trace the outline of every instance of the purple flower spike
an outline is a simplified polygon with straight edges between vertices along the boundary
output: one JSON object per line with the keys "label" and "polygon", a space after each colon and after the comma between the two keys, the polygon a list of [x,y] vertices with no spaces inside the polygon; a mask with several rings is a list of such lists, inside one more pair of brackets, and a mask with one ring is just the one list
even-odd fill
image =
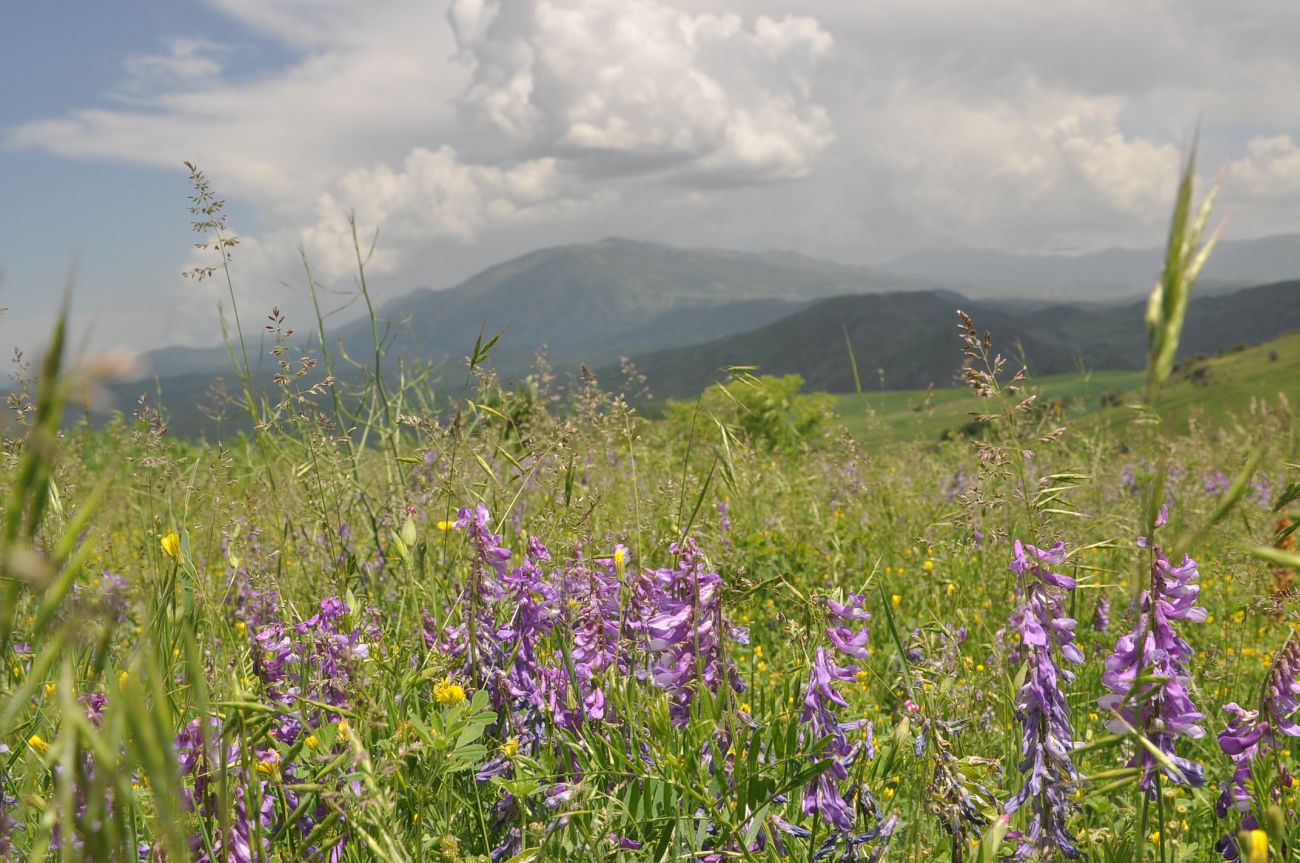
{"label": "purple flower spike", "polygon": [[[1181,737],[1199,738],[1205,734],[1199,723],[1205,718],[1189,697],[1190,677],[1186,667],[1194,652],[1173,627],[1175,621],[1202,622],[1207,618],[1205,609],[1193,605],[1199,592],[1197,563],[1186,555],[1180,565],[1171,564],[1161,547],[1143,538],[1138,544],[1151,548],[1150,587],[1141,594],[1139,604],[1140,613],[1131,631],[1119,639],[1112,654],[1107,659],[1101,682],[1112,692],[1097,701],[1101,709],[1119,714],[1107,723],[1107,728],[1119,734],[1135,728],[1178,768],[1162,770],[1172,782],[1194,786],[1205,784],[1203,766],[1175,754],[1175,742]],[[1154,780],[1159,763],[1149,750],[1141,746],[1129,765],[1143,768],[1140,786],[1149,793],[1154,794]],[[1160,524],[1167,518],[1167,508],[1162,506]]]}
{"label": "purple flower spike", "polygon": [[[850,778],[849,769],[861,754],[873,757],[870,724],[862,720],[841,722],[835,710],[849,706],[836,685],[853,681],[859,672],[857,664],[841,665],[836,662],[836,652],[854,659],[869,658],[869,630],[866,626],[872,615],[863,608],[864,596],[852,593],[844,604],[828,599],[827,604],[831,625],[826,632],[835,651],[817,647],[804,697],[804,705],[801,717],[812,739],[827,741],[817,760],[831,762],[829,767],[808,784],[803,793],[803,810],[806,815],[819,817],[836,831],[827,841],[827,849],[843,842],[852,849],[854,813],[840,786]],[[852,742],[849,735],[866,727],[864,741]],[[870,792],[864,785],[856,795],[870,800]],[[851,788],[848,800],[856,796]]]}
{"label": "purple flower spike", "polygon": [[649,650],[658,657],[651,673],[655,685],[670,691],[671,698],[670,715],[675,726],[685,725],[690,719],[691,706],[700,685],[715,693],[724,682],[737,692],[744,691],[744,686],[732,662],[724,657],[723,638],[736,638],[737,631],[724,616],[721,601],[721,578],[717,573],[708,572],[693,540],[688,539],[672,548],[679,561],[676,569],[655,571],[654,575],[662,589],[653,612],[645,623]]}
{"label": "purple flower spike", "polygon": [[1063,596],[1075,587],[1075,579],[1050,570],[1066,561],[1065,547],[1061,541],[1046,551],[1016,540],[1010,569],[1019,576],[1018,592],[1024,599],[1009,621],[1021,635],[1021,656],[1028,665],[1028,673],[1017,697],[1016,710],[1023,726],[1020,771],[1026,775],[1023,787],[1004,807],[1008,815],[1029,804],[1032,813],[1026,830],[1020,835],[1017,858],[1061,854],[1070,859],[1083,858],[1065,824],[1074,807],[1071,796],[1079,776],[1071,759],[1074,737],[1069,707],[1059,682],[1073,682],[1074,674],[1057,663],[1057,655],[1072,663],[1080,663],[1085,659],[1074,641],[1076,621],[1064,615]]}

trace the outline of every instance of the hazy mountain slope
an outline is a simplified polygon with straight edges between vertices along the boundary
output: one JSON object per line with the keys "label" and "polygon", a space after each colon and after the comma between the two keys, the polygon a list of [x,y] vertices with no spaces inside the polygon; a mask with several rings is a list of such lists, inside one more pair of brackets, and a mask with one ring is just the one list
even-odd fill
{"label": "hazy mountain slope", "polygon": [[[881,264],[879,269],[906,277],[940,283],[976,296],[996,295],[1074,299],[1110,297],[1147,291],[1158,272],[1163,253],[1158,249],[1111,249],[1085,254],[1019,255],[981,249],[958,249],[918,251]],[[1202,290],[1218,282],[1239,286],[1300,278],[1300,233],[1247,240],[1221,242],[1216,247],[1202,276]]]}
{"label": "hazy mountain slope", "polygon": [[654,352],[633,358],[656,396],[675,396],[697,392],[729,365],[757,365],[762,373],[802,375],[812,388],[847,392],[854,388],[853,373],[844,335],[851,341],[864,387],[879,388],[878,369],[884,369],[886,387],[902,388],[951,383],[962,356],[956,333],[955,309],[961,305],[976,315],[980,326],[993,332],[1001,345],[1019,337],[1027,353],[1057,371],[1069,369],[1069,357],[1038,341],[1034,335],[1023,333],[1022,321],[1001,312],[932,292],[918,292],[836,298],[822,301],[773,324],[748,332],[685,348]]}
{"label": "hazy mountain slope", "polygon": [[[994,305],[933,292],[841,297],[819,302],[786,318],[757,329],[697,345],[639,355],[633,358],[656,397],[690,395],[717,377],[718,369],[731,365],[756,365],[763,373],[803,375],[809,388],[845,393],[855,388],[844,334],[850,339],[864,387],[879,388],[877,369],[883,369],[886,388],[904,388],[951,384],[962,361],[955,326],[955,309],[962,308],[972,315],[980,329],[992,331],[996,350],[1017,358],[1022,351],[1035,375],[1069,371],[1080,363],[1096,369],[1134,369],[1145,363],[1144,304],[1087,308],[1059,305],[1022,314]],[[1300,330],[1300,280],[1250,288],[1226,296],[1195,297],[1189,306],[1180,354],[1213,353]]]}
{"label": "hazy mountain slope", "polygon": [[[775,319],[812,300],[846,294],[915,288],[908,279],[785,253],[752,254],[708,249],[692,249],[620,239],[608,239],[591,244],[542,249],[490,268],[447,290],[419,289],[383,304],[378,312],[394,336],[394,349],[430,358],[461,358],[469,352],[480,330],[506,332],[494,355],[503,371],[517,370],[529,361],[538,347],[545,343],[556,361],[596,364],[616,359],[621,353],[686,344],[751,328]],[[154,370],[223,371],[228,364],[224,349],[168,348],[145,357]],[[329,333],[330,345],[342,344],[354,357],[370,352],[370,321],[354,320]]]}

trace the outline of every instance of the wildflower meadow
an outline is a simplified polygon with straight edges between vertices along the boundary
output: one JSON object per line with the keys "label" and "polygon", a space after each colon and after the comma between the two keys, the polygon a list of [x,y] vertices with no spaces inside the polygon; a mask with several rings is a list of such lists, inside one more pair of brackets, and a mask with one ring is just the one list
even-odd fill
{"label": "wildflower meadow", "polygon": [[[492,372],[492,334],[466,333],[467,362],[437,378],[411,358],[390,356],[376,321],[373,356],[331,357],[322,321],[262,320],[278,370],[269,385],[250,374],[250,311],[230,292],[231,402],[248,416],[248,428],[207,442],[169,435],[167,406],[146,398],[105,425],[82,421],[77,407],[102,383],[103,369],[71,360],[63,329],[9,397],[0,551],[0,860],[189,861],[910,861],[1300,861],[1300,641],[1295,532],[1300,520],[1300,447],[1291,406],[1268,392],[1230,421],[1174,426],[1161,413],[1189,294],[1215,239],[1209,201],[1194,201],[1190,163],[1177,192],[1168,249],[1147,311],[1148,369],[1118,428],[1039,409],[1034,374],[968,316],[953,318],[966,384],[982,406],[978,434],[880,444],[802,414],[816,396],[769,397],[778,382],[735,368],[728,382],[648,418],[628,381],[560,376],[541,359],[529,377],[504,382]],[[227,284],[234,238],[205,176],[192,167],[194,222],[212,262],[193,275]],[[321,329],[316,352],[294,348],[293,325]],[[358,288],[367,305],[365,237],[357,241]]]}

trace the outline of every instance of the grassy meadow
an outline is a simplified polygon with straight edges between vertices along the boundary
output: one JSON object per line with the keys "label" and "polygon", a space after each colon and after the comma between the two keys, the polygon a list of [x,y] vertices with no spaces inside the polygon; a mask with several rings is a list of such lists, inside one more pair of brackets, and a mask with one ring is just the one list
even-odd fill
{"label": "grassy meadow", "polygon": [[[1294,529],[1300,520],[1300,447],[1294,414],[1300,335],[1218,357],[1173,361],[1188,292],[1210,243],[1184,180],[1163,275],[1150,311],[1149,371],[1027,378],[972,323],[952,332],[966,348],[965,387],[926,393],[872,392],[834,398],[840,419],[825,420],[826,397],[798,395],[742,372],[701,399],[647,420],[628,400],[632,389],[581,376],[562,387],[548,368],[507,386],[491,372],[491,343],[481,339],[470,356],[468,397],[448,400],[423,376],[392,374],[378,340],[362,383],[332,381],[329,355],[300,360],[277,340],[278,386],[270,393],[248,386],[236,330],[232,398],[257,428],[216,444],[168,435],[166,407],[146,404],[100,428],[66,419],[106,370],[63,365],[60,338],[9,400],[16,424],[4,447],[0,593],[0,860],[276,861],[900,861],[1300,859],[1296,792],[1300,641]],[[226,276],[224,221],[199,188],[200,223]]]}

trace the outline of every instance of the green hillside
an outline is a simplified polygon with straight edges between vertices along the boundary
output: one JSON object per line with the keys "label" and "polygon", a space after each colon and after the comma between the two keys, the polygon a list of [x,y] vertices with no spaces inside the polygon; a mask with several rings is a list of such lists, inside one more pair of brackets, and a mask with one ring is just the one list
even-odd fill
{"label": "green hillside", "polygon": [[[1227,425],[1247,419],[1252,400],[1276,401],[1280,393],[1293,405],[1300,403],[1300,333],[1294,333],[1258,345],[1181,363],[1161,398],[1163,416],[1180,432],[1186,430],[1191,415],[1210,425]],[[965,387],[948,387],[931,390],[873,391],[835,396],[840,421],[856,438],[871,443],[889,443],[910,440],[933,441],[948,433],[956,433],[986,406]],[[1130,405],[1137,402],[1146,377],[1143,371],[1101,371],[1086,373],[1073,372],[1033,378],[1032,385],[1043,401],[1059,399],[1075,423],[1102,424],[1113,431],[1120,431],[1135,418]]]}
{"label": "green hillside", "polygon": [[[763,374],[801,374],[809,389],[846,393],[857,389],[846,340],[865,386],[873,387],[882,369],[886,387],[903,389],[950,385],[961,365],[960,346],[954,332],[958,307],[970,313],[979,329],[991,331],[997,349],[1011,357],[1024,356],[1036,376],[1067,373],[1081,366],[1096,369],[1137,369],[1145,363],[1144,303],[1104,306],[1058,305],[1034,309],[967,299],[945,292],[913,292],[836,297],[818,302],[766,326],[699,344],[638,355],[633,358],[656,397],[684,397],[700,391],[731,365],[756,366]],[[1180,352],[1184,356],[1223,351],[1273,338],[1300,328],[1300,280],[1196,297],[1189,304]]]}

